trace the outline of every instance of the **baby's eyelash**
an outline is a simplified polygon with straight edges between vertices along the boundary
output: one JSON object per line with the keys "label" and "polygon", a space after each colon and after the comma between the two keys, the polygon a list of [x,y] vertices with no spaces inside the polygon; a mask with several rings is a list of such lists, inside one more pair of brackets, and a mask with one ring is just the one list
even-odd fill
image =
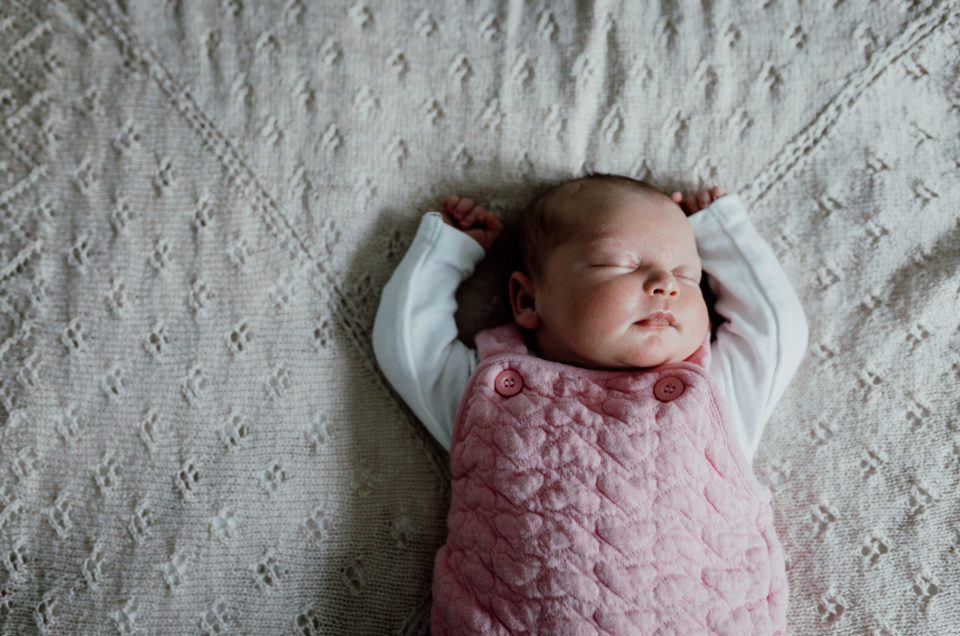
{"label": "baby's eyelash", "polygon": [[700,277],[696,274],[690,272],[684,271],[674,272],[674,275],[680,278],[688,279],[695,282],[699,282]]}
{"label": "baby's eyelash", "polygon": [[634,269],[637,267],[637,264],[629,263],[598,262],[590,266],[593,268],[611,268]]}

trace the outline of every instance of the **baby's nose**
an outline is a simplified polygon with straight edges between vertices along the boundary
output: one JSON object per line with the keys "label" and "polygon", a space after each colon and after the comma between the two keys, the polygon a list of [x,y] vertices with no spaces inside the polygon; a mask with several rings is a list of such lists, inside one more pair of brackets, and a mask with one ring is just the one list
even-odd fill
{"label": "baby's nose", "polygon": [[649,295],[675,296],[679,293],[676,282],[673,276],[663,270],[658,272],[653,272],[645,283],[645,290]]}

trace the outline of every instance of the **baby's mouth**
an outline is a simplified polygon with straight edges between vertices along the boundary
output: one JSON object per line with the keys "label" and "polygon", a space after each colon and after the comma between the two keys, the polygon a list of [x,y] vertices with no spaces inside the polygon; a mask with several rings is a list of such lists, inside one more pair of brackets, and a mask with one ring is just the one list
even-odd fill
{"label": "baby's mouth", "polygon": [[673,326],[675,322],[675,318],[672,313],[666,312],[656,312],[635,323],[641,326],[651,328],[665,328]]}

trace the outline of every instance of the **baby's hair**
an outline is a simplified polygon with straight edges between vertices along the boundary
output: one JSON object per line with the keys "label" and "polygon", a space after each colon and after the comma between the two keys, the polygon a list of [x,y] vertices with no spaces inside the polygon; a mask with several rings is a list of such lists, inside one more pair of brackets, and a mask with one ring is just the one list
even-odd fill
{"label": "baby's hair", "polygon": [[646,194],[667,197],[660,190],[645,182],[624,176],[602,173],[593,173],[582,177],[567,181],[551,188],[538,196],[522,211],[518,222],[520,262],[524,272],[536,279],[542,277],[544,254],[567,237],[568,227],[564,227],[557,210],[571,198],[566,193],[573,184],[594,185],[609,185],[634,190]]}

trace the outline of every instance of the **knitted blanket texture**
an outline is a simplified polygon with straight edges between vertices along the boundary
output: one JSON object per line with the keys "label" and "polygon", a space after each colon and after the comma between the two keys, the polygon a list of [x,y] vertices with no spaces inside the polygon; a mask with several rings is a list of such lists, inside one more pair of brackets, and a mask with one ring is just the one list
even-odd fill
{"label": "knitted blanket texture", "polygon": [[[512,225],[518,210],[545,187],[594,170],[636,176],[669,191],[720,185],[740,195],[758,232],[769,241],[804,304],[810,326],[809,352],[767,427],[751,469],[770,492],[773,522],[784,552],[789,590],[787,631],[800,634],[948,634],[960,630],[960,216],[960,7],[950,0],[551,2],[332,0],[5,0],[0,3],[0,633],[421,634],[429,630],[433,558],[445,541],[450,482],[448,459],[385,382],[374,361],[369,337],[381,289],[405,251],[423,214],[452,192],[475,198]],[[463,339],[507,319],[500,267],[509,250],[496,248],[458,295]]]}

